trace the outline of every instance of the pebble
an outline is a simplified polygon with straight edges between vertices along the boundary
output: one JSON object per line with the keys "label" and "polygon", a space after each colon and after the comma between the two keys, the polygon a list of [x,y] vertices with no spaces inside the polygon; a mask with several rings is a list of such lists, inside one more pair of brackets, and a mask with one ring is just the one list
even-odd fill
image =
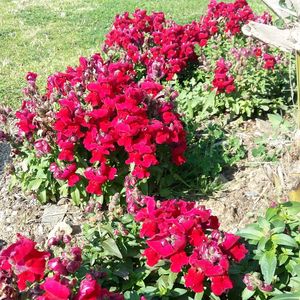
{"label": "pebble", "polygon": [[0,222],[3,223],[4,222],[6,217],[4,212],[2,211],[0,211]]}

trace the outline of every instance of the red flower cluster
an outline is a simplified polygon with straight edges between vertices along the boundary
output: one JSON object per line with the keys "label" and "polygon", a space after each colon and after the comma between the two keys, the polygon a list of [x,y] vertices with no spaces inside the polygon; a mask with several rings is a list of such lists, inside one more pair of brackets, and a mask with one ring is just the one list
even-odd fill
{"label": "red flower cluster", "polygon": [[229,75],[228,72],[229,71],[231,66],[230,62],[227,62],[222,58],[218,60],[216,64],[216,68],[214,72],[215,73],[213,82],[212,82],[218,93],[224,92],[228,94],[232,93],[235,89],[234,80],[233,76]]}
{"label": "red flower cluster", "polygon": [[112,30],[108,34],[105,43],[104,51],[108,52],[111,48],[125,51],[126,58],[131,60],[135,63],[141,64],[146,67],[148,79],[160,79],[165,78],[170,81],[175,74],[179,73],[186,67],[189,62],[194,62],[197,58],[193,48],[196,43],[203,47],[207,43],[208,34],[200,29],[198,23],[194,22],[187,25],[179,25],[172,21],[166,20],[163,13],[154,13],[147,15],[146,11],[137,9],[131,18],[128,12],[122,15],[118,15],[115,20]]}
{"label": "red flower cluster", "polygon": [[[120,62],[112,63],[108,62],[104,63],[99,55],[95,55],[89,60],[80,58],[80,64],[76,69],[68,68],[65,73],[59,73],[49,77],[47,94],[42,98],[51,104],[46,118],[42,116],[39,107],[32,100],[24,101],[21,111],[17,112],[17,116],[20,120],[18,124],[20,132],[33,142],[38,156],[49,153],[50,148],[44,136],[35,140],[35,133],[42,128],[45,136],[51,127],[55,130],[51,136],[59,147],[58,159],[62,162],[51,164],[50,170],[55,178],[59,180],[67,180],[69,186],[74,186],[82,179],[76,172],[79,166],[85,168],[84,176],[88,181],[86,188],[87,193],[100,195],[102,191],[102,185],[116,177],[117,171],[110,157],[116,157],[121,150],[128,154],[125,164],[133,166],[133,175],[141,179],[150,176],[149,167],[159,164],[156,153],[158,145],[166,144],[170,146],[173,162],[178,165],[184,163],[185,159],[183,155],[186,148],[186,134],[179,116],[174,110],[172,101],[177,96],[158,83],[148,80],[137,83],[134,80],[135,73],[131,64]],[[58,102],[59,110],[55,112],[53,102]],[[80,161],[84,161],[84,165],[80,165]],[[45,125],[45,120],[51,124]]]}
{"label": "red flower cluster", "polygon": [[276,60],[274,56],[267,53],[266,52],[263,56],[264,64],[263,68],[268,69],[269,69],[273,70],[276,64]]}
{"label": "red flower cluster", "polygon": [[142,226],[140,232],[140,237],[146,237],[149,248],[144,251],[149,266],[154,266],[162,259],[170,262],[170,268],[172,272],[184,272],[185,286],[190,288],[195,292],[202,292],[206,278],[211,281],[211,290],[216,295],[220,295],[233,287],[233,284],[228,275],[231,260],[239,262],[245,257],[247,251],[244,245],[239,243],[239,237],[228,233],[223,233],[218,230],[219,224],[217,217],[211,215],[210,211],[201,206],[199,206],[194,202],[189,202],[178,200],[169,200],[161,202],[157,202],[152,198],[148,197],[146,200],[146,207],[141,209],[136,216],[136,220],[142,222]]}
{"label": "red flower cluster", "polygon": [[104,51],[109,53],[113,50],[124,56],[138,66],[142,65],[145,67],[147,77],[151,79],[158,80],[164,79],[171,80],[175,74],[179,73],[185,69],[189,63],[197,62],[197,56],[195,50],[195,45],[202,47],[206,46],[209,39],[217,34],[221,34],[225,31],[228,36],[233,36],[241,32],[241,27],[251,20],[267,23],[271,21],[270,15],[266,14],[256,17],[246,0],[237,0],[232,3],[217,2],[216,0],[211,0],[207,10],[207,14],[203,16],[199,22],[195,22],[185,25],[179,25],[170,20],[166,20],[164,14],[160,12],[156,12],[149,15],[143,10],[136,10],[131,17],[128,12],[122,15],[117,16],[113,25],[112,29],[107,35],[104,47]]}
{"label": "red flower cluster", "polygon": [[[18,241],[12,244],[0,252],[0,287],[1,295],[8,299],[19,299],[20,293],[30,295],[30,299],[45,300],[67,300],[71,299],[76,300],[90,300],[97,299],[124,300],[123,296],[119,294],[110,292],[106,289],[101,287],[91,275],[87,274],[85,279],[81,281],[77,292],[73,293],[74,288],[78,285],[75,273],[82,265],[81,250],[79,247],[72,247],[69,253],[65,251],[59,256],[54,257],[50,259],[52,253],[39,251],[35,249],[36,243],[29,239],[19,235]],[[68,237],[64,235],[63,240],[70,242]],[[17,281],[17,287],[13,284]],[[60,241],[56,239],[56,243]]]}
{"label": "red flower cluster", "polygon": [[38,300],[67,300],[71,299],[76,300],[92,300],[96,299],[103,300],[123,300],[124,296],[119,294],[110,292],[106,289],[101,287],[93,277],[89,274],[87,274],[85,279],[83,279],[80,283],[79,289],[75,296],[72,296],[71,287],[61,280],[59,280],[58,276],[51,277],[47,277],[43,284],[40,286],[44,293],[36,299]]}
{"label": "red flower cluster", "polygon": [[34,123],[34,119],[36,115],[36,106],[34,102],[32,101],[23,101],[22,106],[20,110],[16,112],[16,116],[19,120],[18,124],[17,125],[19,129],[19,133],[20,135],[24,135],[27,137],[31,137],[37,128],[35,124]]}
{"label": "red flower cluster", "polygon": [[252,20],[257,19],[253,12],[251,8],[248,4],[246,0],[237,0],[232,3],[218,2],[215,0],[211,0],[209,6],[208,4],[208,9],[207,13],[203,19],[203,23],[209,22],[214,24],[218,29],[214,29],[215,32],[219,31],[222,27],[228,35],[235,35],[241,32],[241,27],[246,23]]}

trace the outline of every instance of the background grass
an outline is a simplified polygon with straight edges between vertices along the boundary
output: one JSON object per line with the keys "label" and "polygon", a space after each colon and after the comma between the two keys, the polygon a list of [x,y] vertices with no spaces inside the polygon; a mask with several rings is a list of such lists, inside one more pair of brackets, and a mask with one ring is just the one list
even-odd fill
{"label": "background grass", "polygon": [[[198,18],[204,12],[207,5],[208,0],[151,0],[143,1],[133,0],[127,1],[115,0],[0,0],[0,103],[16,108],[20,103],[22,95],[21,90],[25,84],[24,77],[28,70],[39,74],[38,84],[45,86],[47,76],[57,71],[62,71],[69,65],[76,65],[80,55],[86,56],[99,51],[100,45],[111,26],[116,14],[126,11],[133,12],[137,7],[152,11],[163,11],[169,17],[180,23],[185,23]],[[257,4],[258,0],[253,0],[248,2],[254,5],[256,9],[262,7]]]}

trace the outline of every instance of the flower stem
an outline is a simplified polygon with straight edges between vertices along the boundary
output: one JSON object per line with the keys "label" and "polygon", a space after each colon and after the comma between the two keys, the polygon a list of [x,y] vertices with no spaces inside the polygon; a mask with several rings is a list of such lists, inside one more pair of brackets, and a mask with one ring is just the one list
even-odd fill
{"label": "flower stem", "polygon": [[297,121],[298,129],[300,129],[300,52],[297,51],[296,54],[296,67],[297,85],[297,103],[298,107],[297,116]]}

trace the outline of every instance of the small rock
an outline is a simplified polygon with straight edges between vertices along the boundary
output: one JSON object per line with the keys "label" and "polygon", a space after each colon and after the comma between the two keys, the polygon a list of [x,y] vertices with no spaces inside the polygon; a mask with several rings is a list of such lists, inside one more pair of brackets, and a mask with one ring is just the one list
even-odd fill
{"label": "small rock", "polygon": [[6,218],[5,213],[2,211],[0,211],[0,222],[4,222]]}
{"label": "small rock", "polygon": [[63,220],[65,215],[67,211],[68,205],[60,205],[62,206],[55,205],[51,205],[47,207],[46,207],[43,214],[41,222],[45,224],[49,224],[53,226]]}
{"label": "small rock", "polygon": [[13,230],[13,228],[9,226],[6,226],[5,230],[8,232],[12,232]]}
{"label": "small rock", "polygon": [[245,191],[244,193],[247,198],[254,198],[260,195],[256,192],[254,191]]}

